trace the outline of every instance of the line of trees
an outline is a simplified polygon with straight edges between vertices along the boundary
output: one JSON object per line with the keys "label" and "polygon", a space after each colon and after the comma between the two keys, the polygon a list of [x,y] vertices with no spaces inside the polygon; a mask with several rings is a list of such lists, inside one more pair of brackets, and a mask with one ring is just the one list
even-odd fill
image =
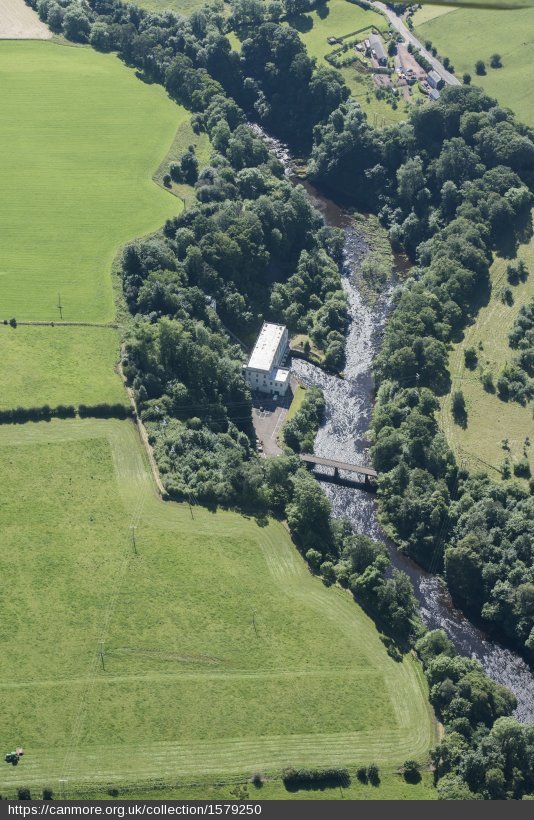
{"label": "line of trees", "polygon": [[30,407],[19,407],[0,410],[0,424],[23,423],[30,421],[48,421],[54,418],[74,418],[77,412],[81,418],[90,417],[124,419],[132,415],[132,408],[128,405],[117,403],[100,403],[91,405],[81,404],[77,408],[73,405],[66,405],[62,404],[52,407],[47,404]]}

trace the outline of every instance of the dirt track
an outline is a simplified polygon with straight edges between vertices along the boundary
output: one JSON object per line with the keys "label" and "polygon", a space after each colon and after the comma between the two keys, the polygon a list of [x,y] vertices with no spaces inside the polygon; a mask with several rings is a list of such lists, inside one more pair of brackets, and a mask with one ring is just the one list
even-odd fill
{"label": "dirt track", "polygon": [[36,12],[25,4],[24,0],[0,0],[0,39],[48,39],[52,37],[52,34],[48,28],[39,18]]}

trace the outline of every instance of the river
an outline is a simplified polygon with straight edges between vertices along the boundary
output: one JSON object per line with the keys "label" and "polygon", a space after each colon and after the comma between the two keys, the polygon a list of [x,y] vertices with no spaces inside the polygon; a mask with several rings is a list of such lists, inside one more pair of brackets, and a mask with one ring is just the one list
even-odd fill
{"label": "river", "polygon": [[[325,418],[315,440],[315,454],[355,464],[369,464],[369,443],[367,437],[371,416],[373,396],[372,363],[378,349],[391,298],[391,290],[372,308],[361,298],[354,273],[367,251],[365,240],[355,228],[349,214],[343,207],[324,196],[307,181],[302,182],[292,174],[292,161],[289,149],[253,125],[254,130],[283,163],[294,184],[302,184],[327,224],[342,228],[345,232],[343,283],[350,304],[350,322],[346,340],[346,360],[343,379],[330,375],[302,360],[293,360],[292,368],[297,378],[305,384],[321,386],[326,400]],[[411,577],[424,621],[429,628],[444,628],[460,654],[477,659],[490,677],[512,690],[518,701],[516,716],[521,722],[534,722],[534,675],[521,657],[491,640],[465,617],[453,604],[442,578],[425,571],[411,559],[399,552],[383,531],[377,518],[376,501],[373,495],[359,490],[322,482],[323,488],[331,501],[335,516],[349,518],[355,531],[367,534],[387,544],[393,564]]]}

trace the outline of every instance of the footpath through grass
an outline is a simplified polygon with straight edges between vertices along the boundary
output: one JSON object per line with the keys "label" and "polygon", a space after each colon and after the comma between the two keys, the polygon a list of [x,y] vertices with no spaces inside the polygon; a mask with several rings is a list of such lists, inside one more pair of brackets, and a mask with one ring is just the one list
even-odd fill
{"label": "footpath through grass", "polygon": [[[463,8],[441,15],[417,27],[416,32],[422,41],[431,40],[440,54],[448,56],[454,66],[456,75],[461,78],[464,71],[472,74],[472,83],[482,86],[487,93],[497,98],[501,105],[512,109],[523,122],[534,126],[534,97],[531,89],[534,66],[534,8],[500,10]],[[489,65],[490,56],[495,53],[501,54],[503,67],[499,69],[492,69]],[[478,77],[475,73],[475,62],[480,59],[485,60],[487,75]]]}
{"label": "footpath through grass", "polygon": [[424,759],[435,738],[435,724],[428,705],[422,669],[409,655],[399,664],[389,657],[373,624],[345,591],[326,587],[310,574],[281,524],[271,521],[260,524],[236,514],[162,502],[155,494],[133,423],[116,421],[74,420],[0,427],[0,457],[5,481],[0,517],[3,541],[0,569],[6,594],[0,608],[2,749],[23,745],[27,752],[19,767],[3,769],[0,784],[3,795],[19,785],[51,785],[57,792],[60,778],[77,785],[195,782],[199,779],[277,772],[286,765],[329,766],[376,762],[391,772],[407,758]]}
{"label": "footpath through grass", "polygon": [[[450,371],[452,379],[451,393],[441,400],[441,424],[459,460],[464,460],[471,469],[484,469],[489,466],[489,474],[494,479],[499,479],[499,471],[506,455],[514,463],[522,459],[525,437],[533,438],[532,405],[524,407],[513,401],[503,402],[496,394],[485,391],[480,379],[480,369],[491,371],[495,385],[505,362],[510,362],[517,352],[509,348],[508,337],[521,306],[529,302],[534,294],[534,238],[528,244],[519,247],[518,257],[524,260],[530,272],[528,280],[512,288],[514,304],[510,306],[501,300],[501,289],[507,285],[506,268],[509,260],[497,258],[491,268],[492,293],[489,303],[480,310],[473,325],[468,327],[461,342],[453,346],[450,358]],[[463,391],[467,408],[467,424],[464,428],[455,423],[452,412],[452,391]],[[465,366],[464,349],[474,347],[478,357],[478,367],[472,370]],[[503,439],[508,439],[511,453],[505,452],[501,446]],[[530,460],[533,471],[532,454]]]}

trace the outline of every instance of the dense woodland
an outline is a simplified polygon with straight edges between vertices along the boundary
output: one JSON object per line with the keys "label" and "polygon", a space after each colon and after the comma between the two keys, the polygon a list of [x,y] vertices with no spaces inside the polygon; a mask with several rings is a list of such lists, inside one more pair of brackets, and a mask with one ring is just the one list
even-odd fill
{"label": "dense woodland", "polygon": [[[444,633],[425,633],[408,576],[392,570],[384,546],[352,531],[347,521],[333,521],[328,499],[294,454],[260,462],[252,451],[251,400],[241,374],[242,353],[224,329],[251,334],[263,314],[311,336],[334,369],[340,365],[348,311],[338,276],[342,237],[325,226],[303,193],[284,180],[281,168],[244,124],[244,111],[300,149],[312,148],[310,171],[316,183],[362,208],[378,212],[394,243],[416,262],[410,278],[396,295],[375,370],[378,391],[373,423],[373,460],[380,473],[379,501],[382,518],[399,545],[431,570],[443,569],[456,600],[532,659],[534,655],[534,500],[526,486],[469,474],[456,461],[435,421],[439,395],[449,390],[448,351],[489,290],[489,268],[494,251],[512,256],[518,242],[529,236],[534,172],[534,134],[477,87],[448,88],[433,106],[414,107],[409,121],[378,132],[372,129],[335,70],[316,68],[293,29],[277,25],[271,2],[237,55],[224,35],[227,24],[217,9],[194,12],[188,19],[169,12],[154,14],[111,0],[74,3],[39,0],[38,11],[54,30],[103,50],[114,50],[194,112],[194,128],[208,132],[214,150],[209,168],[199,169],[192,150],[169,170],[169,176],[195,185],[198,204],[167,224],[159,236],[127,246],[121,263],[125,296],[134,319],[125,344],[124,370],[133,386],[169,493],[174,497],[240,506],[286,517],[295,542],[324,582],[346,585],[383,628],[392,655],[415,643],[429,681],[432,703],[449,731],[435,753],[436,777],[442,798],[517,798],[533,793],[532,765],[534,730],[511,719],[515,698],[486,677],[476,662],[456,656]],[[532,368],[532,316],[523,310],[510,339],[523,373]],[[293,448],[308,447],[307,435],[296,432]],[[255,4],[235,3],[237,14],[253,13]]]}

